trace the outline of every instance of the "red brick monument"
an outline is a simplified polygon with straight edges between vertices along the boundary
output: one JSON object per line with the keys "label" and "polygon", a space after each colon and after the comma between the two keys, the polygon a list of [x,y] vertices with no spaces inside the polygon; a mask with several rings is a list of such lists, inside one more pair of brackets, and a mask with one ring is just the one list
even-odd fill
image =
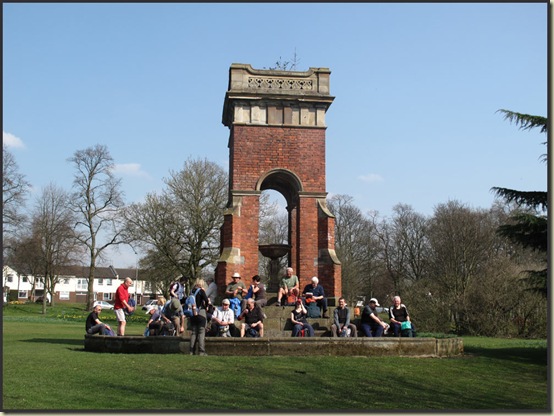
{"label": "red brick monument", "polygon": [[328,297],[341,296],[341,268],[334,249],[334,217],[329,211],[326,204],[325,147],[325,115],[334,98],[330,94],[329,84],[330,70],[326,68],[311,68],[307,71],[257,70],[246,64],[232,64],[229,73],[229,87],[225,97],[222,123],[230,129],[229,143],[229,198],[221,231],[220,256],[216,271],[216,282],[222,293],[236,271],[248,285],[252,276],[258,274],[259,228],[259,197],[263,190],[275,190],[285,197],[289,218],[288,245],[284,252],[299,278],[301,290],[313,276],[318,276]]}

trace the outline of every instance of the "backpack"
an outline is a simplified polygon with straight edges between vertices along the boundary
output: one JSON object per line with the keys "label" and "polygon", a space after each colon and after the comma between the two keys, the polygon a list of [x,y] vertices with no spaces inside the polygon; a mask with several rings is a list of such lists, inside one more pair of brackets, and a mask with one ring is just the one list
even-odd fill
{"label": "backpack", "polygon": [[260,335],[258,331],[254,328],[251,327],[246,330],[245,335],[247,337],[256,338],[260,337]]}
{"label": "backpack", "polygon": [[312,302],[307,304],[307,317],[310,318],[320,318],[320,308],[318,307],[316,302]]}
{"label": "backpack", "polygon": [[183,314],[188,317],[192,317],[194,315],[193,310],[193,306],[197,305],[196,304],[196,296],[199,292],[202,289],[198,288],[197,288],[195,292],[190,294],[186,299],[184,304],[183,305]]}

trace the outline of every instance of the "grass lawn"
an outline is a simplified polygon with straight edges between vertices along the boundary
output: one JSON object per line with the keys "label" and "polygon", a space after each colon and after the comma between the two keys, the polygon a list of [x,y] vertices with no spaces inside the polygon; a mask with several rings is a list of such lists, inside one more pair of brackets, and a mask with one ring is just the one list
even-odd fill
{"label": "grass lawn", "polygon": [[[3,411],[45,410],[135,410],[148,411],[165,410],[260,411],[269,410],[292,411],[342,411],[467,411],[471,410],[512,411],[552,411],[548,391],[547,340],[464,338],[465,356],[456,358],[344,357],[236,357],[136,354],[105,354],[84,352],[83,345],[85,312],[78,308],[56,307],[44,317],[34,305],[10,305],[3,310]],[[139,313],[128,325],[127,335],[142,335],[146,317]],[[113,312],[103,311],[101,319],[110,323],[114,319]]]}

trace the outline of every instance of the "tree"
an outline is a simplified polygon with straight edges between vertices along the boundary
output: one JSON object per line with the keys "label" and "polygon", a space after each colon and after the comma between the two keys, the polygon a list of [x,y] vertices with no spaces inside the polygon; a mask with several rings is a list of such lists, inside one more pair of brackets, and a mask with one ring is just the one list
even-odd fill
{"label": "tree", "polygon": [[375,269],[374,264],[377,254],[377,247],[373,224],[365,218],[360,209],[353,204],[353,197],[346,195],[336,195],[328,200],[328,208],[335,216],[335,247],[337,255],[341,260],[342,294],[348,301],[353,301],[365,293],[373,296],[373,289],[372,285]]}
{"label": "tree", "polygon": [[[53,305],[55,287],[59,280],[60,268],[69,265],[75,258],[77,243],[74,227],[75,221],[74,213],[69,207],[69,195],[60,188],[51,184],[44,188],[37,201],[32,217],[31,227],[33,238],[39,242],[41,275],[44,279],[44,294],[49,293]],[[46,296],[43,296],[43,313],[46,313]]]}
{"label": "tree", "polygon": [[26,180],[24,175],[20,173],[17,163],[12,153],[3,145],[3,231],[4,235],[13,233],[14,229],[25,219],[20,210],[24,204],[31,185]]}
{"label": "tree", "polygon": [[486,211],[482,210],[473,210],[458,201],[451,201],[436,206],[434,215],[431,219],[429,230],[431,278],[436,284],[437,288],[435,295],[440,297],[450,309],[442,313],[449,313],[456,333],[461,334],[466,333],[469,329],[468,320],[473,308],[468,296],[473,287],[482,283],[490,261],[494,256],[496,246],[494,229],[495,225]]}
{"label": "tree", "polygon": [[[544,254],[544,262],[546,266],[548,227],[548,222],[546,214],[548,206],[548,193],[543,191],[520,191],[507,188],[495,187],[491,189],[508,203],[514,203],[522,209],[515,212],[506,224],[501,225],[498,229],[499,234],[505,236],[521,246]],[[505,119],[516,124],[523,130],[540,129],[540,133],[547,133],[547,118],[514,112],[502,109],[498,111],[504,114]],[[545,297],[547,296],[548,277],[547,266],[538,270],[527,270],[527,282],[531,290],[539,292]],[[542,160],[547,161],[547,155],[542,155]]]}
{"label": "tree", "polygon": [[92,147],[76,151],[72,157],[68,159],[74,166],[76,171],[74,176],[73,187],[74,191],[70,203],[77,216],[76,228],[80,231],[77,236],[78,240],[88,252],[89,256],[88,292],[87,297],[87,309],[91,311],[94,300],[93,287],[95,270],[97,261],[108,247],[123,243],[120,224],[119,211],[123,206],[123,193],[121,189],[121,180],[115,178],[113,172],[114,162],[106,146],[98,144]]}
{"label": "tree", "polygon": [[[188,278],[187,291],[194,279],[200,276],[204,269],[215,266],[219,255],[219,229],[222,223],[222,213],[227,201],[227,188],[228,180],[226,172],[217,164],[204,160],[189,160],[185,162],[183,169],[177,172],[170,170],[170,177],[163,180],[166,186],[160,195],[148,194],[144,203],[131,204],[125,211],[125,227],[129,241],[135,242],[148,251],[157,251],[159,255],[165,257],[164,270],[174,270],[174,278],[180,275]],[[150,264],[160,263],[156,254],[156,261]]]}

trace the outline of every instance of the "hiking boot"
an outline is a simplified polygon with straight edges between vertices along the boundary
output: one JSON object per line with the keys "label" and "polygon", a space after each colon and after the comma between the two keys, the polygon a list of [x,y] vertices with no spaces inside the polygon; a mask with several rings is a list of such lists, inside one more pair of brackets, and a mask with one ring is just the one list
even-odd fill
{"label": "hiking boot", "polygon": [[207,356],[207,353],[203,352],[200,352],[199,355],[202,356]]}
{"label": "hiking boot", "polygon": [[330,318],[328,314],[325,312],[324,311],[322,318],[329,319]]}
{"label": "hiking boot", "polygon": [[275,306],[279,307],[280,305],[281,307],[281,302],[277,301],[279,302],[276,302]]}

